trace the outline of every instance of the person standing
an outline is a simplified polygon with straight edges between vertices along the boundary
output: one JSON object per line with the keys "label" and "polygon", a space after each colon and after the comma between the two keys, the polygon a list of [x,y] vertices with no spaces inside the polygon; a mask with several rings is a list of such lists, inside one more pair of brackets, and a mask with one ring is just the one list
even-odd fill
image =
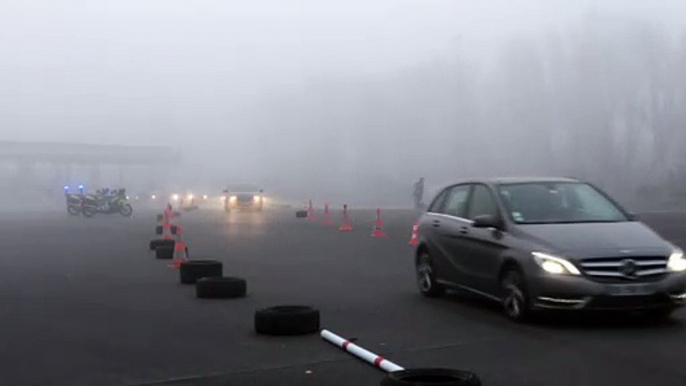
{"label": "person standing", "polygon": [[422,209],[423,205],[422,201],[424,192],[424,177],[421,177],[414,185],[414,204],[416,209]]}

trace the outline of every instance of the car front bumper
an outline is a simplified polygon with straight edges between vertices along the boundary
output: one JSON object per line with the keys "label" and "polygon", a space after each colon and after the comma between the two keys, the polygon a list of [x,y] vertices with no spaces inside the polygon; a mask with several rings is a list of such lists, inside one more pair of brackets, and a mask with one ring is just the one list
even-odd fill
{"label": "car front bumper", "polygon": [[606,283],[595,281],[583,276],[551,275],[542,273],[529,283],[529,291],[534,308],[544,309],[595,310],[637,310],[654,308],[682,306],[686,304],[686,273],[672,273],[654,281],[628,281],[621,283]]}
{"label": "car front bumper", "polygon": [[262,207],[262,202],[260,201],[234,201],[230,202],[226,205],[227,209],[261,209]]}

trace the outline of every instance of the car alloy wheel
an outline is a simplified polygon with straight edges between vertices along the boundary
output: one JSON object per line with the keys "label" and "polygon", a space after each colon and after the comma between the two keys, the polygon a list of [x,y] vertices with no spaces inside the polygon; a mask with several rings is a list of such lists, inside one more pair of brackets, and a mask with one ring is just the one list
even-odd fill
{"label": "car alloy wheel", "polygon": [[432,278],[431,280],[432,271],[431,266],[426,262],[421,262],[417,267],[417,275],[418,285],[421,292],[430,292],[432,285]]}
{"label": "car alloy wheel", "polygon": [[437,297],[442,295],[445,291],[443,286],[436,282],[434,272],[429,255],[424,251],[419,258],[416,265],[416,274],[418,287],[421,294],[428,297]]}
{"label": "car alloy wheel", "polygon": [[522,320],[527,316],[528,310],[528,302],[521,274],[517,270],[512,270],[506,274],[502,281],[503,296],[502,303],[505,313],[510,319],[517,320]]}

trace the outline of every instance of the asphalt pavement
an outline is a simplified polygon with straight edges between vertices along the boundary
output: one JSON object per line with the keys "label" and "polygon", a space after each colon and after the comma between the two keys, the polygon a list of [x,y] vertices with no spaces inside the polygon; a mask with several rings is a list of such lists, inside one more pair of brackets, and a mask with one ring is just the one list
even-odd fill
{"label": "asphalt pavement", "polygon": [[[323,327],[348,338],[357,338],[357,343],[405,367],[447,367],[475,371],[486,386],[679,385],[686,385],[686,311],[680,309],[669,322],[656,324],[624,316],[602,315],[586,316],[558,315],[527,324],[513,324],[501,315],[496,305],[464,294],[453,294],[444,299],[424,299],[415,288],[411,249],[407,244],[417,212],[397,210],[383,212],[388,238],[371,239],[374,211],[352,211],[354,232],[342,233],[318,222],[296,219],[292,210],[226,214],[203,210],[184,214],[180,220],[192,259],[209,258],[223,261],[225,275],[247,278],[248,297],[229,300],[196,300],[193,286],[180,285],[178,271],[168,268],[168,261],[156,260],[147,247],[154,234],[154,212],[136,212],[132,218],[102,215],[88,220],[63,213],[0,213],[0,385],[331,385],[378,385],[383,373],[320,339],[317,335],[287,338],[258,336],[253,331],[253,313],[257,308],[285,304],[303,304],[320,308]],[[642,214],[642,218],[672,242],[686,248],[686,213]],[[334,222],[340,224],[340,213],[335,213]]]}

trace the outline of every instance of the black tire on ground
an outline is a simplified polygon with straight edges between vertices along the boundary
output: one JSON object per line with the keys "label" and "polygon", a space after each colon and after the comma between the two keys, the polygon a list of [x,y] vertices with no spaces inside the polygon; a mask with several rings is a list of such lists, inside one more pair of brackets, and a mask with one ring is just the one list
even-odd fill
{"label": "black tire on ground", "polygon": [[169,260],[173,259],[174,251],[174,245],[161,245],[163,246],[158,246],[156,249],[156,258],[158,259]]}
{"label": "black tire on ground", "polygon": [[155,231],[157,235],[162,235],[163,233],[163,228],[160,224],[160,226],[156,226],[156,230]]}
{"label": "black tire on ground", "polygon": [[211,277],[222,277],[223,271],[223,267],[221,262],[212,260],[190,260],[181,263],[180,270],[180,282],[184,284],[195,284],[199,279]]}
{"label": "black tire on ground", "polygon": [[308,212],[304,210],[298,210],[300,211],[296,211],[296,218],[303,218],[307,217]]}
{"label": "black tire on ground", "polygon": [[88,207],[84,207],[82,210],[82,213],[84,216],[89,218],[94,216],[96,213],[96,209]]}
{"label": "black tire on ground", "polygon": [[175,241],[171,240],[163,240],[157,239],[155,240],[151,240],[149,244],[149,248],[151,251],[155,251],[157,247],[162,246],[169,245],[174,246]]}
{"label": "black tire on ground", "polygon": [[320,314],[318,310],[307,306],[277,306],[258,310],[255,313],[254,323],[256,333],[268,335],[300,335],[316,333],[320,330]]}
{"label": "black tire on ground", "polygon": [[435,385],[448,386],[480,386],[481,382],[477,375],[471,372],[458,370],[437,368],[435,369],[430,368],[426,369],[412,369],[393,372],[387,374],[382,380],[380,386],[431,386]]}
{"label": "black tire on ground", "polygon": [[236,298],[246,296],[247,288],[247,284],[245,280],[241,278],[229,277],[206,277],[196,281],[196,296],[199,298]]}
{"label": "black tire on ground", "polygon": [[501,298],[504,313],[511,320],[519,322],[526,321],[531,315],[531,307],[524,276],[519,268],[513,267],[506,272],[502,276],[500,283],[502,294]]}
{"label": "black tire on ground", "polygon": [[421,294],[427,297],[439,297],[445,295],[445,287],[437,282],[434,267],[429,254],[425,249],[417,259],[416,266],[416,275],[418,288]]}

